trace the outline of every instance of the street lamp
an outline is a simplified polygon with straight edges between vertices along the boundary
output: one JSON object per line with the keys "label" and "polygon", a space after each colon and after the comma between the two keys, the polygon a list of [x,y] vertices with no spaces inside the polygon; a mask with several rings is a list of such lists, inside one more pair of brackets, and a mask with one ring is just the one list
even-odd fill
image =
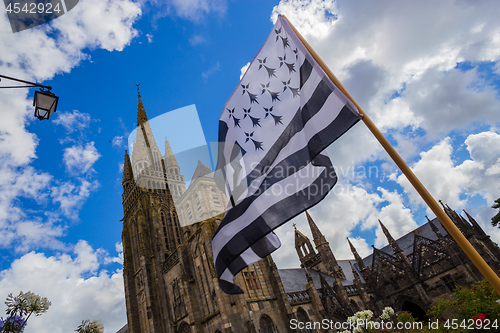
{"label": "street lamp", "polygon": [[3,75],[0,75],[0,78],[3,78],[11,80],[28,84],[30,85],[25,86],[14,86],[0,87],[1,88],[19,88],[40,87],[40,91],[35,91],[33,106],[35,107],[35,111],[34,116],[40,120],[49,119],[52,114],[56,111],[59,97],[54,94],[50,91],[53,87],[39,84],[14,78]]}

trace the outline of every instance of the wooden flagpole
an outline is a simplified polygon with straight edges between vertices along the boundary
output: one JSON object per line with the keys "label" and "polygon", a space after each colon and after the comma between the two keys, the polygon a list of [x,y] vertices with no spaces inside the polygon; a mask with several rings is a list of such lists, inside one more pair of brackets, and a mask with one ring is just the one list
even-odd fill
{"label": "wooden flagpole", "polygon": [[357,107],[360,114],[362,114],[362,120],[369,129],[384,148],[393,160],[437,217],[442,224],[481,273],[493,287],[500,296],[500,279],[498,276],[484,260],[438,204],[404,161],[354,99],[330,70],[318,55],[284,15],[281,15],[287,22],[321,68],[342,93]]}

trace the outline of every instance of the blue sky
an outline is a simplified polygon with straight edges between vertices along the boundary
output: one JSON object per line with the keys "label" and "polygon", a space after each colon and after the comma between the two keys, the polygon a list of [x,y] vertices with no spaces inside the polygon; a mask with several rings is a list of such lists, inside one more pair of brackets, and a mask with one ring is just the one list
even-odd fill
{"label": "blue sky", "polygon": [[[53,86],[53,92],[60,97],[58,110],[50,120],[41,122],[33,118],[32,97],[35,89],[0,89],[0,296],[30,290],[47,297],[54,303],[45,315],[30,319],[26,332],[66,332],[74,330],[83,319],[102,319],[106,332],[115,332],[126,322],[121,267],[121,168],[128,138],[138,120],[136,83],[140,83],[142,99],[149,119],[195,104],[206,141],[217,141],[218,119],[224,105],[238,83],[242,68],[253,58],[269,34],[277,13],[286,14],[402,155],[434,197],[440,199],[458,211],[466,208],[498,243],[500,232],[488,224],[495,211],[489,207],[500,195],[500,39],[499,6],[492,2],[456,2],[324,1],[260,1],[248,2],[216,0],[163,1],[155,0],[82,0],[72,11],[48,24],[12,35],[5,13],[0,14],[0,73]],[[379,217],[397,238],[425,222],[425,215],[432,216],[361,122],[328,149],[340,179],[332,193],[310,212],[330,243],[338,259],[351,258],[345,239],[350,236],[361,254],[368,255],[371,243],[380,248],[387,243],[377,225]],[[276,231],[284,246],[273,255],[280,268],[299,267],[293,244],[293,228],[290,222]],[[294,221],[303,233],[310,234],[302,215]],[[192,125],[182,123],[175,127],[186,136]],[[164,138],[155,137],[161,147]],[[0,301],[0,315],[5,307]]]}

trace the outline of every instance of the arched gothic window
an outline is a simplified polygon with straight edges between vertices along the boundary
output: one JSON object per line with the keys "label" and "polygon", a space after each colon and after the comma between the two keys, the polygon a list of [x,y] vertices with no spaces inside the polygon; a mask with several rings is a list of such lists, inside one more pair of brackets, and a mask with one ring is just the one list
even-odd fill
{"label": "arched gothic window", "polygon": [[214,204],[216,207],[220,207],[221,205],[220,203],[219,196],[215,188],[211,187],[211,192]]}
{"label": "arched gothic window", "polygon": [[193,216],[190,205],[188,202],[186,205],[186,210],[189,223],[192,223],[194,219],[193,220]]}
{"label": "arched gothic window", "polygon": [[260,330],[261,333],[277,333],[277,332],[272,321],[270,317],[266,315],[262,315],[259,322]]}
{"label": "arched gothic window", "polygon": [[160,217],[162,225],[164,237],[165,245],[167,251],[170,251],[167,234],[167,225],[165,212],[162,209],[160,212]]}
{"label": "arched gothic window", "polygon": [[202,209],[199,196],[198,193],[195,193],[194,195],[194,199],[196,207],[198,214],[201,214],[202,210]]}
{"label": "arched gothic window", "polygon": [[[305,310],[301,308],[300,307],[297,311],[297,318],[298,322],[306,323],[311,321],[310,320]],[[304,333],[311,333],[314,332],[306,328],[304,328],[299,332]]]}
{"label": "arched gothic window", "polygon": [[177,240],[177,244],[182,244],[181,239],[181,230],[178,229],[179,223],[177,214],[174,210],[171,214],[171,220],[169,221],[173,226],[175,234],[175,236]]}
{"label": "arched gothic window", "polygon": [[190,326],[185,322],[183,322],[179,327],[178,333],[190,333],[192,332]]}

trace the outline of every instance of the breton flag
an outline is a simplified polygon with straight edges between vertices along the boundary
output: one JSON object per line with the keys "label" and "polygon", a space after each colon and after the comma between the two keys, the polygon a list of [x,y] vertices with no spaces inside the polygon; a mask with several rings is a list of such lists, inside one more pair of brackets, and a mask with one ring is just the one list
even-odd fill
{"label": "breton flag", "polygon": [[267,40],[251,63],[239,84],[225,105],[219,121],[219,150],[216,177],[231,203],[212,240],[213,253],[219,285],[224,292],[232,294],[244,292],[233,283],[235,274],[268,255],[280,246],[279,240],[272,230],[321,201],[336,182],[337,178],[331,162],[324,149],[354,125],[361,117],[356,108],[335,86],[315,61],[284,18],[280,16]]}

